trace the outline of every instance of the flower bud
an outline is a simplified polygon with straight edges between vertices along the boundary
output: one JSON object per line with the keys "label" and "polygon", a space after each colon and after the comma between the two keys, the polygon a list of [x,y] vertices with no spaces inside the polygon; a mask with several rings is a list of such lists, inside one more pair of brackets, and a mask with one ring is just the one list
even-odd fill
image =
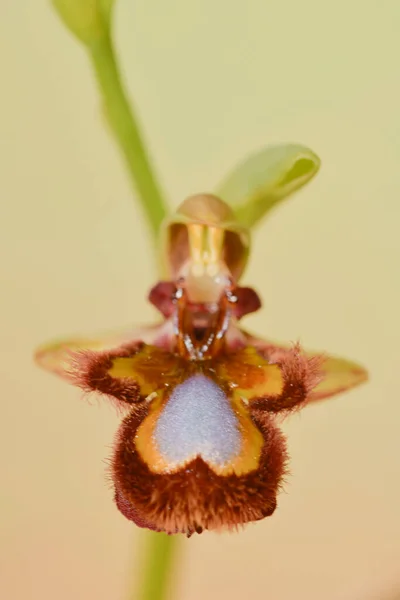
{"label": "flower bud", "polygon": [[88,45],[109,31],[112,9],[114,4],[114,0],[52,0],[53,5],[57,11],[67,28],[84,44]]}

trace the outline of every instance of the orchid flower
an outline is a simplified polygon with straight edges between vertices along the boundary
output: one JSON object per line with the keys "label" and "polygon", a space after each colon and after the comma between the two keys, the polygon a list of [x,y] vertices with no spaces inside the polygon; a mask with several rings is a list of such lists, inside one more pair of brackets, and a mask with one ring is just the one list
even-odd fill
{"label": "orchid flower", "polygon": [[290,346],[259,338],[241,327],[242,318],[260,308],[262,303],[256,291],[239,284],[248,259],[251,231],[227,204],[215,195],[199,194],[186,199],[172,216],[166,219],[162,228],[163,254],[166,258],[167,277],[152,288],[148,299],[163,316],[158,323],[99,336],[66,340],[40,348],[36,354],[37,364],[87,391],[100,393],[122,410],[123,417],[115,443],[111,465],[116,505],[123,515],[140,526],[170,534],[181,533],[188,535],[205,530],[235,529],[246,523],[272,515],[277,505],[277,495],[286,472],[288,459],[284,435],[278,426],[278,419],[313,402],[327,398],[357,385],[366,379],[365,369],[345,359],[303,351],[298,344]]}

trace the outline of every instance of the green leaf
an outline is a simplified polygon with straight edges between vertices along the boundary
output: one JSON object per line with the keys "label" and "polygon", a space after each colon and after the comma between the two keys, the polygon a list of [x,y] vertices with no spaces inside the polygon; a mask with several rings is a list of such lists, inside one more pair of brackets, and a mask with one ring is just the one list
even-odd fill
{"label": "green leaf", "polygon": [[247,227],[251,227],[258,223],[276,205],[305,184],[318,172],[320,165],[320,160],[316,154],[304,146],[291,144],[269,146],[251,156],[235,168],[223,181],[217,190],[217,195],[232,207],[241,223]]}
{"label": "green leaf", "polygon": [[52,3],[66,26],[80,41],[87,45],[89,45],[105,34],[109,32],[113,6],[116,0],[52,0]]}

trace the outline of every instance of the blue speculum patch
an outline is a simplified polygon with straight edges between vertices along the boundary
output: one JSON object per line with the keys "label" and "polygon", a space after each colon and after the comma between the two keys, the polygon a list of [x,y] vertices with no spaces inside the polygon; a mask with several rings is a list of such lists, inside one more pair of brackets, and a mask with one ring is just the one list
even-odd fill
{"label": "blue speculum patch", "polygon": [[157,422],[154,432],[154,440],[162,458],[172,466],[178,466],[198,456],[208,463],[220,467],[227,465],[239,454],[241,447],[241,439],[238,420],[224,391],[211,379],[201,374],[197,374],[190,377],[176,387],[169,398]]}

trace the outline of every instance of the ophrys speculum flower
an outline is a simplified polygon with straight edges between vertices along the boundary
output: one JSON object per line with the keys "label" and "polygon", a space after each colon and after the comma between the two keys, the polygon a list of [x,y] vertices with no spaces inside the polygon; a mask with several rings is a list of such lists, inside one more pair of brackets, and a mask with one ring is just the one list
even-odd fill
{"label": "ophrys speculum flower", "polygon": [[70,340],[38,349],[37,360],[40,365],[74,383],[86,391],[97,391],[107,396],[126,412],[116,440],[111,468],[117,506],[126,517],[141,526],[156,530],[190,535],[208,529],[230,529],[271,515],[276,507],[276,497],[285,472],[287,457],[284,436],[277,426],[276,419],[315,400],[325,398],[361,383],[366,377],[365,369],[346,360],[302,352],[299,346],[286,347],[259,339],[239,327],[240,318],[262,306],[257,293],[250,288],[240,287],[239,281],[246,264],[250,242],[249,231],[237,222],[231,209],[214,195],[199,195],[188,198],[165,224],[163,246],[169,274],[151,290],[149,300],[162,312],[163,320],[159,325],[88,340]]}

